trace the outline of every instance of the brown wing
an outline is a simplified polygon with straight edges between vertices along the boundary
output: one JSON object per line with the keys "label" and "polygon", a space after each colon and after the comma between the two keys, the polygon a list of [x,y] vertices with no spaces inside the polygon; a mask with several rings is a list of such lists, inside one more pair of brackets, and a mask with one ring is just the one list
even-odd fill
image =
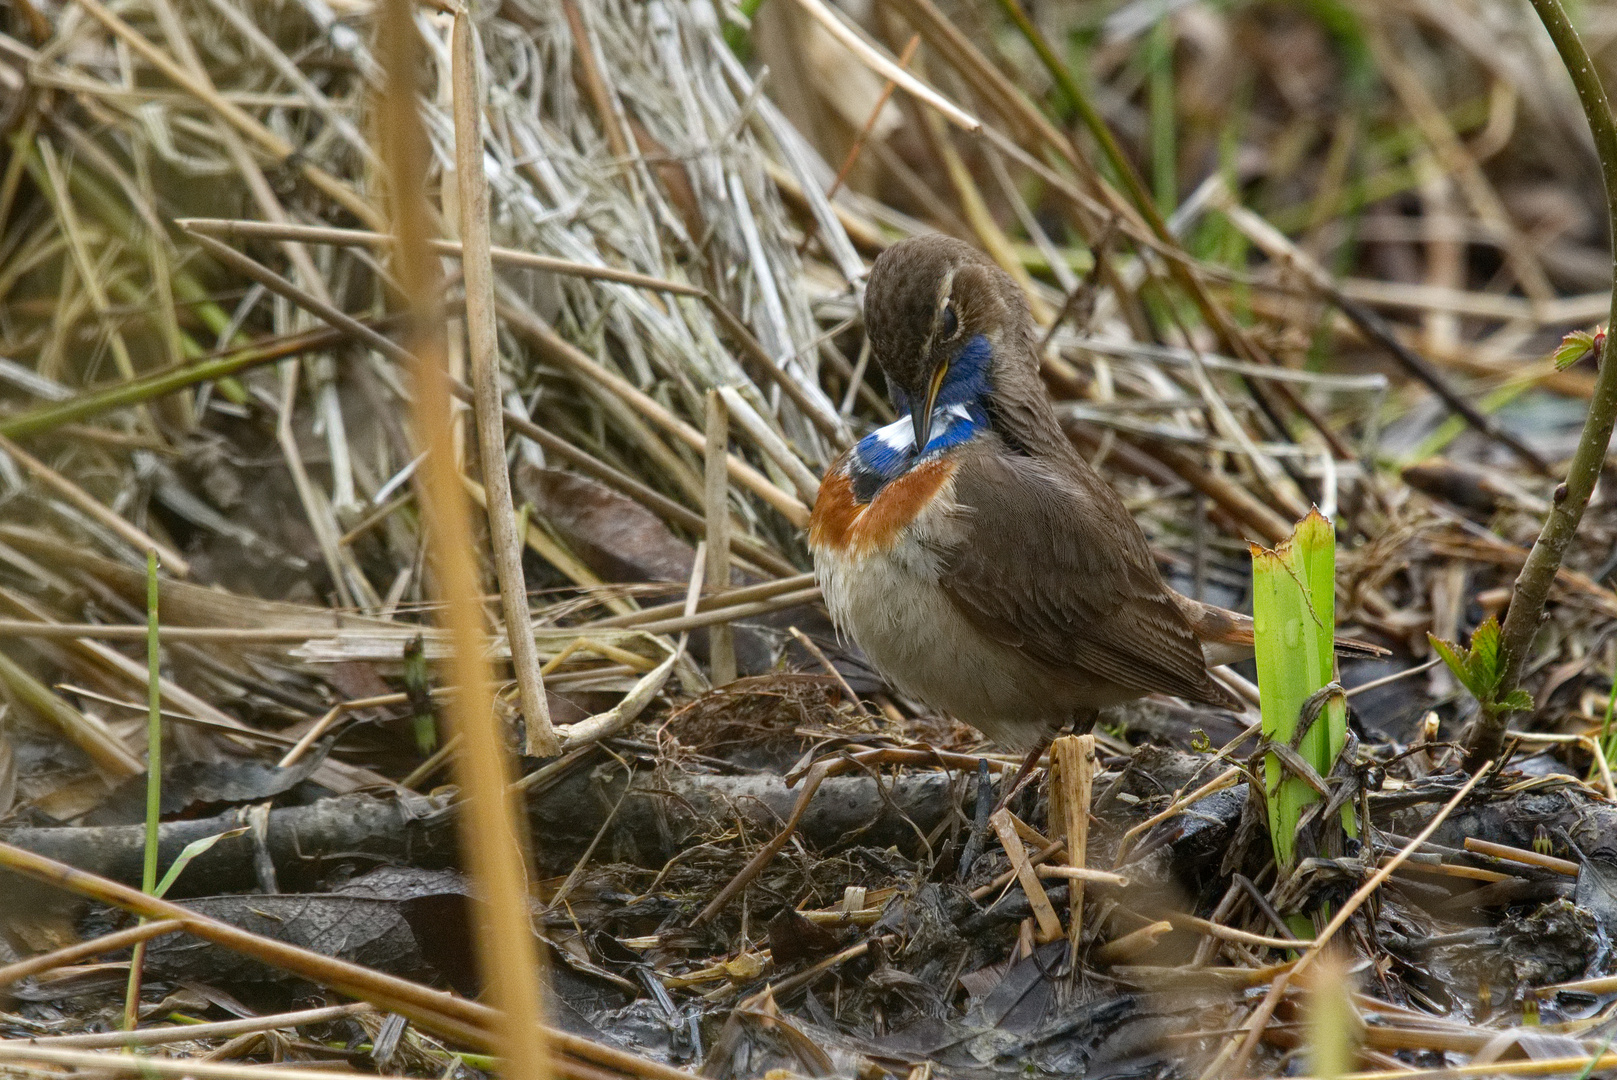
{"label": "brown wing", "polygon": [[1211,704],[1232,704],[1229,696],[1207,673],[1201,648],[1166,589],[1142,534],[1114,492],[1097,476],[1070,475],[1030,457],[985,451],[970,453],[955,475],[954,496],[965,509],[962,524],[967,534],[943,568],[942,584],[961,613],[981,631],[1059,672],[1100,678],[1140,692],[1162,692]]}

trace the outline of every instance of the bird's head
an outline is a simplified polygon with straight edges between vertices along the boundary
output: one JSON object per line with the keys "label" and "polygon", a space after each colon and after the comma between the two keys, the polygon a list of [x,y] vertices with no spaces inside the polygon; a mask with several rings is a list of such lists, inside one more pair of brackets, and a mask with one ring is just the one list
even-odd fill
{"label": "bird's head", "polygon": [[882,252],[873,264],[866,286],[865,324],[873,355],[884,374],[896,407],[908,414],[914,427],[916,453],[925,452],[937,414],[951,406],[980,404],[1006,378],[1038,377],[1032,350],[1028,347],[1031,323],[1024,295],[1011,278],[981,253],[960,240],[934,234],[906,239]]}

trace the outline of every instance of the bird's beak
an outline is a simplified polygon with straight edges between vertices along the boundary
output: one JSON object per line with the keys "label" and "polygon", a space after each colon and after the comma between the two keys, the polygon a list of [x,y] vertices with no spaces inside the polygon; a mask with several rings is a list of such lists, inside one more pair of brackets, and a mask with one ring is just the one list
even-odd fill
{"label": "bird's beak", "polygon": [[924,453],[930,438],[933,410],[948,369],[948,363],[939,365],[932,378],[923,403],[923,407],[912,411],[911,417],[915,438],[915,451],[917,455]]}

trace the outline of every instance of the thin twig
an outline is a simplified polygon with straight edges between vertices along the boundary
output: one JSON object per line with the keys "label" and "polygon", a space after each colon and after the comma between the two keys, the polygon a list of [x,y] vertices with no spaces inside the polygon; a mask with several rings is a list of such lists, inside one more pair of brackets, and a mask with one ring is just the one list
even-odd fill
{"label": "thin twig", "polygon": [[[889,78],[872,106],[866,120],[859,130],[825,196],[829,200],[834,197],[843,184],[856,162],[898,83]],[[913,34],[898,58],[897,63],[900,68],[907,68],[914,56],[921,39],[920,34]]]}
{"label": "thin twig", "polygon": [[795,625],[788,628],[791,634],[817,661],[821,666],[838,684],[861,716],[871,716],[869,711],[843,675],[829,659],[821,648]]}
{"label": "thin twig", "polygon": [[[365,230],[238,219],[181,218],[174,223],[192,234],[239,239],[270,239],[385,248],[394,246],[395,238],[387,233]],[[706,293],[700,287],[644,274],[491,245],[489,249],[490,259],[501,264],[629,285],[685,296],[702,297]],[[462,243],[453,240],[436,239],[429,241],[434,253],[455,257],[463,256]]]}

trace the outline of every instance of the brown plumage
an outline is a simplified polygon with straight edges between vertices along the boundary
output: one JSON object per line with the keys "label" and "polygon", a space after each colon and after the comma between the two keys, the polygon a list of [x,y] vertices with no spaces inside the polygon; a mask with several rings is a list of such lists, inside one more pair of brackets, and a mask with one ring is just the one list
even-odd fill
{"label": "brown plumage", "polygon": [[1209,675],[1200,631],[1238,648],[1251,634],[1242,617],[1183,598],[1164,583],[1144,535],[1115,492],[1075,450],[1062,432],[1040,375],[1026,299],[1009,276],[964,242],[928,235],[899,243],[877,258],[867,284],[865,320],[874,355],[907,419],[865,439],[832,467],[814,511],[809,540],[831,613],[883,674],[901,688],[1010,746],[1032,746],[1069,722],[1086,729],[1098,708],[1159,691],[1204,704],[1238,707],[1234,697]]}

